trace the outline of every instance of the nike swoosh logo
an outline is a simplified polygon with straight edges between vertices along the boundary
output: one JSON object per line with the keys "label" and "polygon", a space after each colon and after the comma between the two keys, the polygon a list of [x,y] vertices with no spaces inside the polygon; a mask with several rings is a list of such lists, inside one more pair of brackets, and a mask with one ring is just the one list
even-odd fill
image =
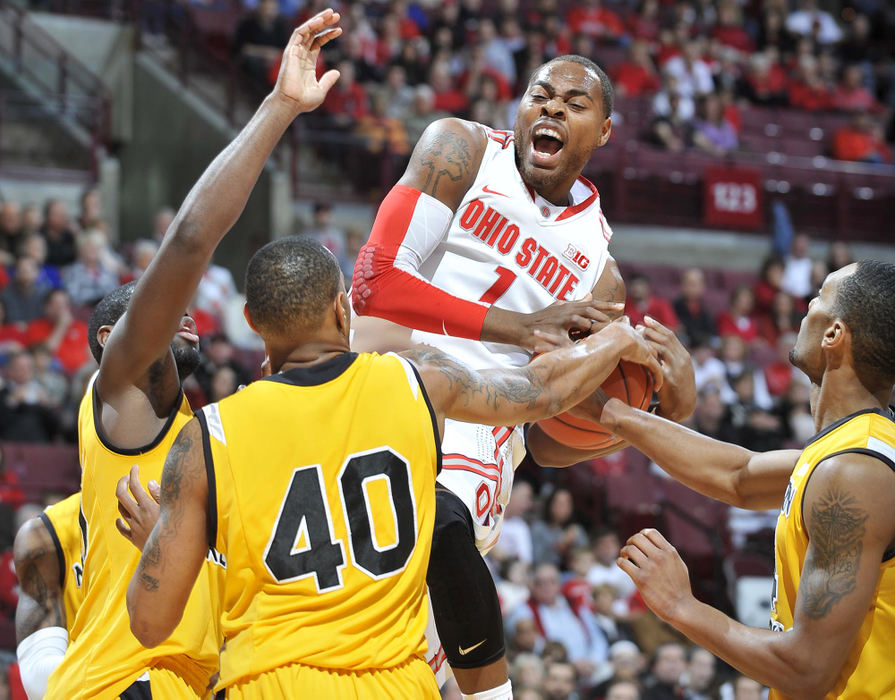
{"label": "nike swoosh logo", "polygon": [[476,644],[465,649],[463,647],[459,647],[459,653],[464,656],[475,649],[483,644],[487,641],[487,638]]}
{"label": "nike swoosh logo", "polygon": [[482,188],[483,192],[500,196],[505,197],[509,197],[509,195],[491,190],[487,185]]}

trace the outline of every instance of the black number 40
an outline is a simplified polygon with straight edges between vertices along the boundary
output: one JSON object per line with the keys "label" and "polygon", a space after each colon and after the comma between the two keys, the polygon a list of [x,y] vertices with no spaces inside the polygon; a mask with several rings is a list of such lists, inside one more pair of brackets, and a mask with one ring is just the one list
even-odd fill
{"label": "black number 40", "polygon": [[[339,491],[346,523],[353,565],[374,579],[386,578],[403,570],[415,548],[417,536],[416,511],[409,466],[406,460],[388,448],[382,448],[375,451],[353,455],[346,460],[339,475]],[[264,562],[271,575],[281,584],[313,576],[319,593],[342,588],[342,569],[346,566],[344,542],[335,539],[331,514],[320,465],[311,465],[295,469],[264,555]],[[371,508],[389,507],[395,515],[396,543],[380,549],[374,536]],[[390,504],[370,504],[365,484],[375,479],[387,479]],[[304,546],[297,552],[294,545],[303,538]]]}

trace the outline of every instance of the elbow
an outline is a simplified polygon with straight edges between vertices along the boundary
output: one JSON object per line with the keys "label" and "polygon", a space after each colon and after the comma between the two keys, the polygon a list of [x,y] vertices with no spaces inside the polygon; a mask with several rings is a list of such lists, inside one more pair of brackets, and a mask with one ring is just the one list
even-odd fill
{"label": "elbow", "polygon": [[130,628],[132,633],[144,648],[154,648],[163,642],[169,635],[162,631],[150,621],[146,619],[141,615],[136,615],[132,614],[130,620]]}
{"label": "elbow", "polygon": [[166,616],[159,610],[149,610],[149,601],[141,601],[138,594],[131,585],[127,593],[126,603],[129,616],[131,632],[144,648],[156,647],[167,639],[177,624],[168,626]]}
{"label": "elbow", "polygon": [[350,294],[353,313],[359,316],[373,315],[378,301],[377,289],[382,281],[382,275],[376,271],[375,247],[368,244],[362,247],[358,254],[352,276]]}
{"label": "elbow", "polygon": [[776,689],[796,700],[817,700],[825,697],[833,688],[841,671],[841,664],[830,663],[830,659],[822,655],[808,653],[801,650],[793,650],[794,653],[788,653],[781,659],[784,663],[785,673],[779,685],[773,684]]}

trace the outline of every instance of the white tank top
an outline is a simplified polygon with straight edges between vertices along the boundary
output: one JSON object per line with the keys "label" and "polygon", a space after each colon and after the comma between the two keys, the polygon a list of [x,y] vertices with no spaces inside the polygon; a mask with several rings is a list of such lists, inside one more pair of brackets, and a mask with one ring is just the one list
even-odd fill
{"label": "white tank top", "polygon": [[[475,180],[452,218],[447,236],[437,249],[420,267],[420,274],[435,286],[457,297],[494,304],[504,309],[524,313],[538,311],[557,301],[581,299],[593,289],[605,266],[612,232],[601,211],[599,193],[588,180],[579,176],[570,193],[572,206],[554,206],[525,184],[516,168],[512,132],[495,130],[482,126],[488,137],[485,151]],[[435,346],[477,369],[502,366],[522,366],[529,362],[531,354],[514,345],[489,343],[414,330],[412,337],[414,342]]]}

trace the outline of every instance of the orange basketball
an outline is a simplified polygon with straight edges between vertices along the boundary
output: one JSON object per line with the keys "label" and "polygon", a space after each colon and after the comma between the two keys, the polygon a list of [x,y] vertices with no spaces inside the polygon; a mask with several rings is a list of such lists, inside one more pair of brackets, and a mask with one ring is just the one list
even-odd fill
{"label": "orange basketball", "polygon": [[[537,422],[542,430],[550,437],[560,443],[573,448],[585,450],[596,450],[608,448],[621,440],[604,429],[599,424],[565,413]],[[608,396],[618,398],[634,408],[645,409],[649,407],[653,395],[654,383],[653,377],[643,365],[622,360],[600,387]]]}

